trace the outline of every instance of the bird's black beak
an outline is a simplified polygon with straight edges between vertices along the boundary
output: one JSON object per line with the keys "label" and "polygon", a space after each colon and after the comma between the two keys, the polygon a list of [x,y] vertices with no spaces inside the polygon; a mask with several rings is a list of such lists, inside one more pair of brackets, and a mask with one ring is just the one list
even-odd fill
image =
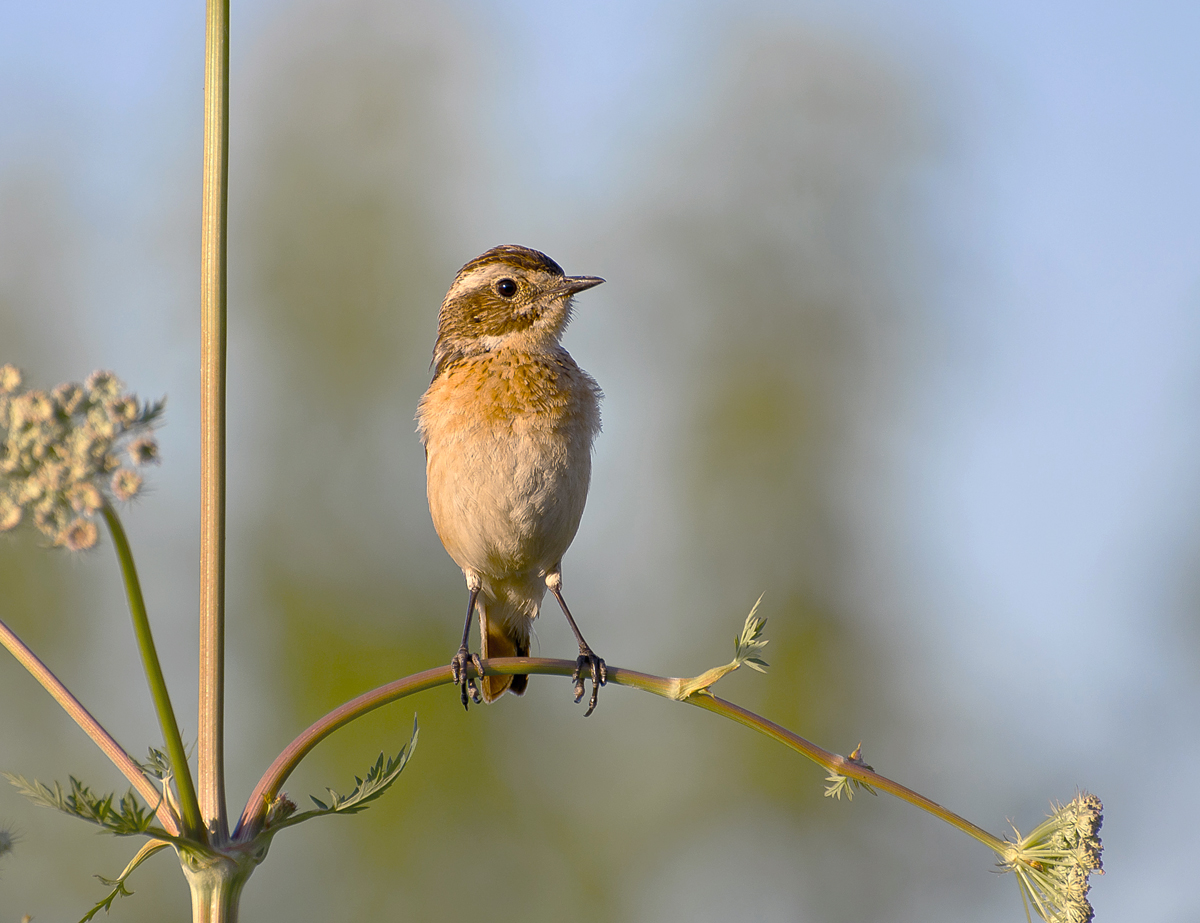
{"label": "bird's black beak", "polygon": [[604,282],[604,278],[585,276],[577,276],[573,277],[564,277],[559,290],[569,295],[573,295],[584,290],[589,289]]}

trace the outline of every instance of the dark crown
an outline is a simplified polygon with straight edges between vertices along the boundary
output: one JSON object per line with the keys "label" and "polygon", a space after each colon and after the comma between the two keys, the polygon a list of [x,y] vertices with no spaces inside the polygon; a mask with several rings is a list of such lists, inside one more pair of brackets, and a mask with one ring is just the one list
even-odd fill
{"label": "dark crown", "polygon": [[554,260],[544,253],[533,249],[517,245],[501,245],[492,248],[468,262],[461,268],[456,276],[456,280],[472,271],[494,263],[501,263],[532,272],[546,272],[564,277],[564,271]]}

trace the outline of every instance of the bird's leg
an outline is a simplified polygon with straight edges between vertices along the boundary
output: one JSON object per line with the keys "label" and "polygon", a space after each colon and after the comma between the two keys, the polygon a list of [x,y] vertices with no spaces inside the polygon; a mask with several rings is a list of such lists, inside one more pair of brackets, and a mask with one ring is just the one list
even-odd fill
{"label": "bird's leg", "polygon": [[470,593],[461,645],[451,662],[453,683],[460,686],[462,703],[465,709],[469,709],[468,695],[477,705],[481,703],[481,697],[474,677],[468,677],[467,672],[468,663],[473,665],[479,677],[483,677],[483,669],[478,655],[470,653],[468,646],[469,635],[478,595],[481,588],[481,581],[474,574],[468,576],[467,580]]}
{"label": "bird's leg", "polygon": [[557,570],[547,575],[546,580],[547,585],[557,600],[577,640],[580,651],[572,677],[575,694],[575,702],[579,702],[584,692],[584,667],[589,667],[592,683],[592,691],[585,717],[589,716],[594,710],[597,704],[598,688],[607,682],[605,661],[593,652],[583,637],[568,608],[561,591],[561,575]]}

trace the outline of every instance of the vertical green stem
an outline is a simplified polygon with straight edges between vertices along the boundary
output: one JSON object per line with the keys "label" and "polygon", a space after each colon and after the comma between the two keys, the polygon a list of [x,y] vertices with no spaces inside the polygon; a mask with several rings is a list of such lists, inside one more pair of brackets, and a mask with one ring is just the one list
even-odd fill
{"label": "vertical green stem", "polygon": [[203,182],[202,205],[201,340],[201,480],[200,609],[198,758],[200,806],[205,820],[217,844],[225,842],[228,833],[223,762],[225,535],[226,241],[227,213],[228,137],[229,0],[207,0]]}
{"label": "vertical green stem", "polygon": [[154,705],[160,724],[167,752],[176,781],[185,833],[203,840],[204,828],[185,750],[154,643],[136,568],[126,534],[115,511],[106,503],[101,509],[111,534],[122,572],[135,634]]}

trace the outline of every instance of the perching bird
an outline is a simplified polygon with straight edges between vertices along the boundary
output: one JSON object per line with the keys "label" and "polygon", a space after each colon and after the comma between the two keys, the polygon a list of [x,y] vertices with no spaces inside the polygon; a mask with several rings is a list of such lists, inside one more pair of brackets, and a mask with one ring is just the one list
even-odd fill
{"label": "perching bird", "polygon": [[[585,670],[593,682],[587,716],[595,709],[599,685],[606,684],[606,665],[586,644],[561,593],[561,561],[579,526],[589,486],[593,442],[600,429],[600,388],[558,342],[570,319],[572,296],[605,280],[592,276],[569,276],[543,252],[505,244],[491,249],[461,267],[442,304],[433,361],[434,378],[418,405],[417,422],[427,459],[427,493],[434,526],[448,553],[462,569],[470,592],[462,643],[451,664],[465,708],[469,697],[491,703],[505,691],[523,694],[528,676],[484,676],[478,657],[469,652],[468,641],[473,613],[478,610],[482,658],[528,656],[531,628],[547,588],[555,595],[580,644],[574,676],[576,702],[583,696]],[[467,666],[472,663],[482,679],[478,690]]]}

